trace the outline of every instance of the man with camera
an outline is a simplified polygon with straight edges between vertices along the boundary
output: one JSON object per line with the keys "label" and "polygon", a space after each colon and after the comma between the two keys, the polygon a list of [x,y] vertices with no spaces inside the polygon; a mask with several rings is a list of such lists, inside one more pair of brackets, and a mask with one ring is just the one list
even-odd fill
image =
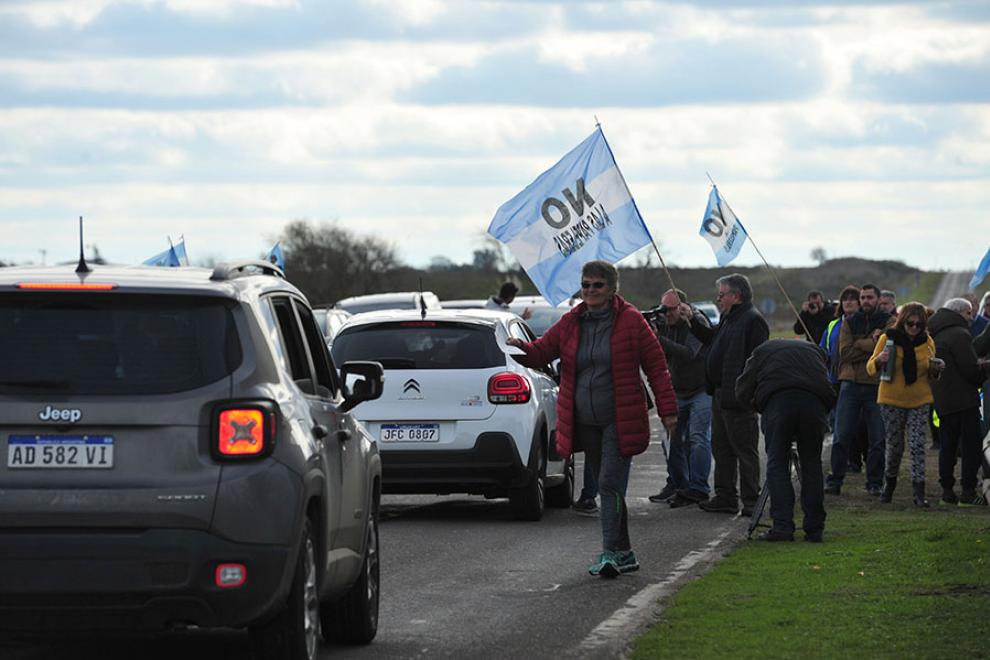
{"label": "man with camera", "polygon": [[[661,305],[643,314],[653,327],[666,355],[678,406],[678,421],[670,440],[667,460],[668,476],[663,490],[649,498],[652,502],[669,501],[671,508],[690,506],[708,500],[709,494],[708,480],[711,467],[711,396],[705,391],[705,360],[708,350],[691,332],[687,321],[682,319],[679,306],[688,302],[685,293],[678,289],[671,289],[662,294]],[[691,307],[691,322],[709,327],[707,316]]]}
{"label": "man with camera", "polygon": [[817,290],[812,290],[807,295],[806,301],[802,303],[801,310],[799,314],[800,320],[795,322],[793,328],[796,335],[805,335],[805,326],[811,334],[811,340],[817,344],[821,343],[821,337],[835,316],[835,304],[824,301],[824,294]]}

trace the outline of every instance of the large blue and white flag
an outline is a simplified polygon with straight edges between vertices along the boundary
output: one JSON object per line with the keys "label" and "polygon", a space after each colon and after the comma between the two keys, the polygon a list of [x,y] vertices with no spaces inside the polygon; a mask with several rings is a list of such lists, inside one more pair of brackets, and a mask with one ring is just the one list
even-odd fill
{"label": "large blue and white flag", "polygon": [[990,271],[990,249],[986,252],[969,284],[969,289],[972,290],[976,288],[984,279]]}
{"label": "large blue and white flag", "polygon": [[163,267],[180,267],[181,263],[175,247],[170,245],[168,249],[144,261],[143,265]]}
{"label": "large blue and white flag", "polygon": [[599,127],[595,132],[517,195],[498,208],[487,232],[507,246],[546,300],[555,306],[579,291],[583,264],[592,260],[603,260],[614,263],[649,244],[652,238],[619,171],[602,131]]}
{"label": "large blue and white flag", "polygon": [[724,267],[737,256],[745,241],[747,233],[741,222],[720,196],[717,187],[713,185],[699,233],[703,237],[709,242],[717,259],[718,265]]}
{"label": "large blue and white flag", "polygon": [[276,242],[266,256],[266,261],[275,265],[280,269],[284,271],[285,269],[284,256],[280,246],[280,242]]}

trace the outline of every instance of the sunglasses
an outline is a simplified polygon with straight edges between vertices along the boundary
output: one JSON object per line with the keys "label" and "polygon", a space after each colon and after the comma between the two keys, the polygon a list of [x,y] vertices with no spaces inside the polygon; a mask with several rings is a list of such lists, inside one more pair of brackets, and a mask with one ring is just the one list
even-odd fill
{"label": "sunglasses", "polygon": [[606,283],[602,281],[596,281],[592,282],[586,281],[581,281],[581,289],[593,289],[597,290],[605,287]]}
{"label": "sunglasses", "polygon": [[910,321],[906,321],[904,325],[907,327],[925,329],[925,324],[921,322]]}

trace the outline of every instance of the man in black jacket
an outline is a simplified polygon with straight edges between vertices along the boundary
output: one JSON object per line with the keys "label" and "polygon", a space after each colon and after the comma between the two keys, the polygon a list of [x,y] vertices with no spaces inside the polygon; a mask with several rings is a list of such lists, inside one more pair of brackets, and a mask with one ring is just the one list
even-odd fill
{"label": "man in black jacket", "polygon": [[799,320],[794,323],[793,330],[796,335],[806,336],[805,328],[811,335],[810,340],[816,344],[820,344],[822,335],[835,317],[836,304],[825,301],[823,292],[816,290],[812,290],[807,295],[806,301],[802,303]]}
{"label": "man in black jacket", "polygon": [[[980,402],[978,391],[985,377],[974,350],[969,328],[973,315],[972,304],[964,298],[952,298],[930,318],[928,326],[936,345],[936,356],[945,362],[941,377],[932,383],[932,391],[940,424],[939,479],[943,490],[942,501],[949,504],[983,504],[976,491],[978,470],[981,461]],[[961,454],[961,495],[957,497],[953,489],[955,482],[954,474],[957,452]]]}
{"label": "man in black jacket", "polygon": [[821,542],[825,523],[824,490],[821,455],[828,413],[836,398],[834,389],[829,381],[824,352],[818,347],[804,341],[779,339],[765,342],[754,350],[735,386],[737,400],[761,412],[767,459],[766,485],[770,495],[770,512],[773,522],[771,529],[760,535],[760,539],[770,541],[792,541],[794,537],[794,493],[790,478],[789,462],[792,443],[796,443],[800,459],[801,479],[801,503],[804,514],[803,527],[806,542]]}
{"label": "man in black jacket", "polygon": [[[743,515],[750,516],[758,497],[760,475],[757,416],[749,407],[736,400],[735,383],[753,350],[769,338],[768,323],[752,304],[752,290],[749,280],[743,275],[736,273],[715,280],[718,287],[717,301],[721,312],[720,323],[713,329],[691,322],[691,307],[683,303],[679,308],[682,319],[689,322],[692,334],[710,348],[705,364],[706,389],[712,396],[712,449],[715,466],[714,473],[715,497],[698,505],[707,512],[736,513],[739,508],[738,498],[742,500]],[[738,497],[736,487],[737,473],[739,481]]]}

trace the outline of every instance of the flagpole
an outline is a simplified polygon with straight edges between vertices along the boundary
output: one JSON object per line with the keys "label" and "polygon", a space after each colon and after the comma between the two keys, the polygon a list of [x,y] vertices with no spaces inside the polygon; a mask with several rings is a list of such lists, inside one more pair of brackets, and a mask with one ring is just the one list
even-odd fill
{"label": "flagpole", "polygon": [[[804,330],[808,340],[814,342],[814,340],[808,328],[798,312],[774,270],[769,264],[749,233],[743,225],[744,231],[766,267],[768,271],[773,277],[785,299],[801,326]],[[738,220],[738,215],[734,212],[726,199],[719,192],[718,196],[724,203],[737,220],[742,225],[741,221]],[[706,175],[717,190],[717,186],[710,175],[706,171]]]}
{"label": "flagpole", "polygon": [[[595,116],[596,127],[601,134],[606,147],[612,160],[615,164],[616,169],[624,186],[641,221],[643,217],[638,208],[638,207],[621,170],[618,165],[607,139],[604,135],[603,131],[596,115]],[[677,288],[660,252],[658,247],[647,227],[647,233],[659,259],[662,267],[669,280],[672,290]]]}

